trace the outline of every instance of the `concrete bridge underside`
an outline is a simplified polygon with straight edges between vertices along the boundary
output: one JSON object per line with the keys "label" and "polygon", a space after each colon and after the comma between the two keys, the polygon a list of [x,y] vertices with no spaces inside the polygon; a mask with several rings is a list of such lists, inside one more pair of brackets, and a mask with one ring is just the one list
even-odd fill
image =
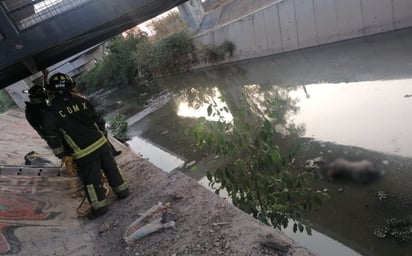
{"label": "concrete bridge underside", "polygon": [[77,53],[93,46],[125,30],[152,18],[166,11],[187,1],[186,0],[63,0],[0,0],[0,90],[12,84]]}

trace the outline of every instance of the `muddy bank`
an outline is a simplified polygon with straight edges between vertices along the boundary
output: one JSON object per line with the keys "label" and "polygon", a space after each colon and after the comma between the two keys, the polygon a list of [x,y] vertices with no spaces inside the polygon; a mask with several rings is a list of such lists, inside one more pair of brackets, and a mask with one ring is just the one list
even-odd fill
{"label": "muddy bank", "polygon": [[[116,159],[131,187],[131,196],[119,202],[111,193],[109,197],[110,211],[105,215],[93,221],[77,217],[75,211],[81,199],[70,197],[68,184],[64,182],[47,190],[24,190],[16,191],[3,189],[0,195],[1,208],[0,217],[1,232],[4,239],[0,244],[1,254],[12,255],[73,255],[313,255],[310,251],[300,246],[281,232],[262,224],[244,213],[202,186],[195,180],[178,171],[165,173],[121,144],[114,141],[116,147],[124,152]],[[48,148],[28,125],[21,110],[14,109],[0,115],[1,133],[0,143],[2,151],[0,157],[1,164],[21,164],[26,153],[32,150],[37,151],[56,163],[60,162],[52,156]],[[143,213],[159,201],[172,203],[168,211],[176,222],[176,227],[144,237],[135,244],[128,245],[121,239],[127,227]],[[18,208],[23,203],[21,197],[34,202],[32,214],[44,218],[28,219],[26,209]],[[278,249],[262,246],[262,241],[274,243]],[[34,184],[32,182],[20,183],[20,188]],[[6,205],[10,197],[15,198],[14,204]],[[8,218],[7,212],[14,211],[13,219]],[[17,177],[9,176],[8,181]],[[14,182],[11,186],[16,187]]]}

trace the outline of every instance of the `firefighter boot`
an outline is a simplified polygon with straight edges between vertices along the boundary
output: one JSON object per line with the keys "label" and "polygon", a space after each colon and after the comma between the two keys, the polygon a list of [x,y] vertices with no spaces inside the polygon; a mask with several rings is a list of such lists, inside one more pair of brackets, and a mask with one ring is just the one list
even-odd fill
{"label": "firefighter boot", "polygon": [[109,207],[105,206],[97,209],[92,209],[88,216],[87,216],[89,220],[92,220],[97,218],[103,215],[108,212],[108,208]]}
{"label": "firefighter boot", "polygon": [[130,192],[129,194],[129,189],[127,188],[121,191],[119,191],[115,193],[118,199],[120,200],[125,198],[129,196]]}

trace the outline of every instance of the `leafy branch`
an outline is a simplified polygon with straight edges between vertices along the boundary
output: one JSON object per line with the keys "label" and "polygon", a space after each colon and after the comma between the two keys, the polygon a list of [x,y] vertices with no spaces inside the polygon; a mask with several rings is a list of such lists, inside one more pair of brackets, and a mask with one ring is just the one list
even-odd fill
{"label": "leafy branch", "polygon": [[302,223],[304,212],[322,203],[328,196],[325,191],[316,191],[307,186],[307,180],[313,177],[308,172],[296,172],[293,167],[293,156],[298,149],[296,136],[300,132],[292,126],[288,127],[287,139],[291,151],[283,156],[278,145],[279,138],[286,138],[276,132],[276,126],[283,121],[282,117],[287,111],[283,108],[284,113],[274,113],[277,108],[272,104],[280,101],[268,101],[270,107],[259,113],[259,118],[254,118],[252,122],[244,116],[247,111],[238,111],[238,117],[232,122],[226,122],[222,114],[229,109],[219,108],[216,103],[212,101],[207,110],[209,116],[220,116],[217,122],[209,122],[205,121],[193,128],[192,132],[199,146],[214,154],[221,156],[226,164],[213,172],[206,173],[210,184],[217,194],[222,190],[226,190],[231,198],[235,206],[252,215],[263,222],[276,228],[287,227],[289,220],[293,221],[293,230],[303,232],[311,233],[311,229]]}

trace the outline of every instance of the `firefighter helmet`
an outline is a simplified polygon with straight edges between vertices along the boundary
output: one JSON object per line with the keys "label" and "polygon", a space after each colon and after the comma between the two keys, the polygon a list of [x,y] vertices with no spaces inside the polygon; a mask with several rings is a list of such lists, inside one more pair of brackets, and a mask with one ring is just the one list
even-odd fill
{"label": "firefighter helmet", "polygon": [[47,98],[47,94],[45,92],[43,87],[39,85],[33,85],[28,91],[29,94],[29,98],[33,98],[32,99],[36,98],[41,99],[45,99]]}
{"label": "firefighter helmet", "polygon": [[75,83],[73,79],[69,76],[65,74],[61,73],[56,73],[50,77],[49,81],[46,87],[49,91],[69,91],[74,88]]}

